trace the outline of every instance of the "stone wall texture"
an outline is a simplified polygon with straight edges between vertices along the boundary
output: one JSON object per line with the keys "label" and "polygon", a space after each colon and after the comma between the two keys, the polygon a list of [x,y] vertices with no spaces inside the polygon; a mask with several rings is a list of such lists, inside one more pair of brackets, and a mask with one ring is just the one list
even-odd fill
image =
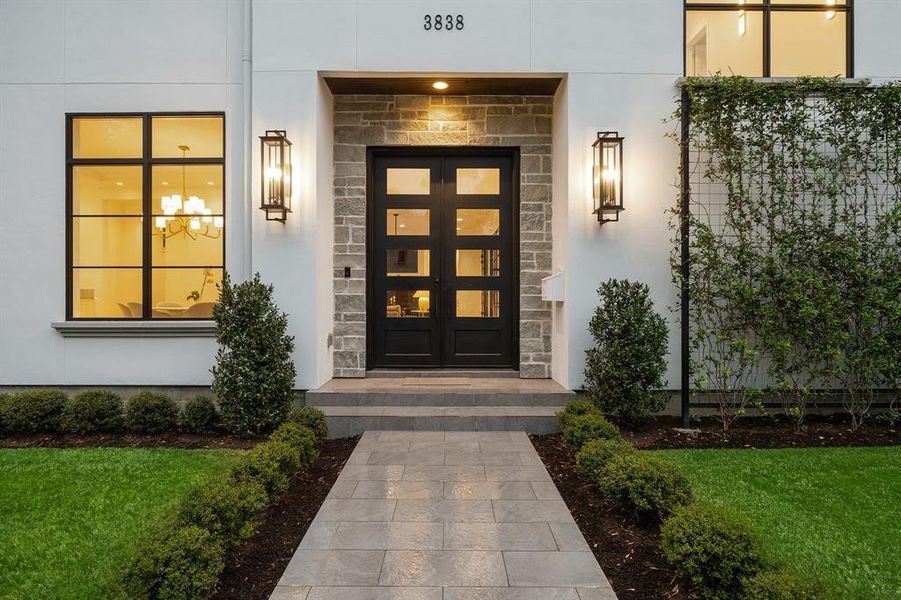
{"label": "stone wall texture", "polygon": [[[546,378],[551,376],[551,308],[540,298],[540,279],[550,274],[552,262],[551,137],[553,98],[548,96],[466,96],[336,95],[334,99],[334,167],[335,229],[334,265],[335,287],[334,377],[364,377],[366,366],[366,146],[504,146],[520,148],[520,376],[524,378]],[[344,278],[344,267],[351,267],[351,278]]]}

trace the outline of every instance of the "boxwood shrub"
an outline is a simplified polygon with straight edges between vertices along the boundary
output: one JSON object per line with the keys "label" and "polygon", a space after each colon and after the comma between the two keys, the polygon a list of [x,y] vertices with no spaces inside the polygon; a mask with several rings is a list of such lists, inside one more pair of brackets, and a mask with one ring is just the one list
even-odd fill
{"label": "boxwood shrub", "polygon": [[596,481],[602,468],[614,456],[620,453],[636,451],[633,445],[621,439],[596,439],[586,443],[576,455],[576,464],[579,471],[583,476],[592,481]]}
{"label": "boxwood shrub", "polygon": [[322,439],[328,436],[328,427],[325,415],[322,411],[313,407],[305,406],[292,408],[288,413],[287,422],[294,423],[307,427],[315,434],[318,439]]}
{"label": "boxwood shrub", "polygon": [[2,405],[4,426],[8,433],[30,433],[59,431],[63,412],[69,399],[66,394],[60,390],[44,389],[29,389],[17,393],[9,397]]}
{"label": "boxwood shrub", "polygon": [[64,431],[81,434],[95,432],[108,432],[121,430],[124,424],[123,410],[124,406],[121,397],[117,394],[108,390],[88,390],[80,393],[73,397],[63,411],[61,423],[61,427]]}
{"label": "boxwood shrub", "polygon": [[753,532],[746,522],[730,512],[698,503],[693,503],[679,508],[662,525],[661,549],[668,560],[688,578],[696,592],[703,598],[712,600],[744,598],[743,591],[745,580],[756,575],[762,564]]}
{"label": "boxwood shrub", "polygon": [[590,401],[582,399],[576,399],[566,403],[562,410],[555,414],[557,423],[561,429],[565,428],[571,418],[582,415],[592,413],[601,414],[600,410]]}
{"label": "boxwood shrub", "polygon": [[585,443],[596,439],[619,439],[621,435],[617,427],[606,419],[599,413],[594,412],[569,417],[563,431],[564,442],[576,451],[580,450]]}
{"label": "boxwood shrub", "polygon": [[219,420],[219,415],[214,402],[205,396],[200,395],[189,400],[184,406],[181,412],[180,419],[180,427],[185,431],[198,434],[207,433],[214,430]]}
{"label": "boxwood shrub", "polygon": [[6,431],[4,420],[4,413],[6,404],[10,397],[9,394],[0,393],[0,435]]}
{"label": "boxwood shrub", "polygon": [[182,526],[194,525],[209,532],[216,541],[227,547],[235,545],[241,540],[252,535],[256,528],[255,515],[265,507],[268,501],[267,494],[261,485],[255,481],[248,479],[232,481],[226,479],[212,482],[192,492],[183,503],[178,514],[178,521]]}
{"label": "boxwood shrub", "polygon": [[179,412],[176,403],[166,395],[149,391],[143,391],[130,398],[127,402],[125,420],[127,428],[135,432],[154,434],[174,429],[177,425]]}
{"label": "boxwood shrub", "polygon": [[660,457],[644,452],[623,452],[615,454],[601,467],[596,481],[601,492],[611,499],[620,503],[623,507],[633,511],[639,520],[649,522],[660,522],[679,507],[688,504],[693,497],[688,479],[677,465]]}
{"label": "boxwood shrub", "polygon": [[818,600],[825,599],[826,595],[818,585],[797,574],[782,570],[763,570],[745,581],[742,597],[745,600]]}

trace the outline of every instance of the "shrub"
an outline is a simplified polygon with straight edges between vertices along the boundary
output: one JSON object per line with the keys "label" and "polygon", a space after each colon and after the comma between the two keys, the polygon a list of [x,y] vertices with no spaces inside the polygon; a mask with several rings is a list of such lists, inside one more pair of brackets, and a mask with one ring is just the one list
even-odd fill
{"label": "shrub", "polygon": [[50,432],[59,430],[63,412],[68,401],[67,395],[60,390],[42,389],[33,389],[19,392],[9,397],[3,404],[3,420],[5,429],[11,433],[23,433]]}
{"label": "shrub", "polygon": [[254,532],[256,525],[253,517],[266,506],[268,499],[265,491],[259,483],[247,479],[238,481],[217,481],[206,485],[190,493],[182,505],[178,517],[179,523],[185,526],[193,525],[209,532],[215,540],[226,547],[234,545]]}
{"label": "shrub", "polygon": [[9,395],[4,393],[0,393],[0,433],[4,433],[6,429],[4,419],[4,413],[6,405],[10,397]]}
{"label": "shrub", "polygon": [[691,583],[702,598],[715,600],[742,597],[743,580],[754,576],[760,568],[761,562],[752,530],[743,520],[726,511],[695,503],[677,509],[673,516],[663,522],[661,548],[667,559],[690,579]]}
{"label": "shrub", "polygon": [[326,418],[322,411],[313,407],[305,406],[303,407],[296,407],[291,409],[288,414],[287,421],[295,423],[310,428],[319,440],[328,436],[328,427]]}
{"label": "shrub", "polygon": [[654,311],[647,284],[611,279],[601,284],[598,290],[601,302],[590,322],[589,329],[596,345],[586,351],[585,385],[587,394],[604,412],[632,420],[644,417],[663,408],[666,402],[665,396],[657,390],[665,385],[663,378],[666,371],[665,357],[667,353],[668,331],[664,318]]}
{"label": "shrub", "polygon": [[183,408],[181,413],[180,422],[181,428],[186,431],[193,433],[205,433],[213,430],[219,420],[219,416],[215,405],[212,400],[204,396],[196,396],[188,401]]}
{"label": "shrub", "polygon": [[232,474],[235,481],[250,480],[257,482],[270,495],[277,495],[287,490],[288,475],[298,469],[301,464],[299,454],[294,448],[284,441],[268,441],[258,445],[243,455],[232,468]]}
{"label": "shrub", "polygon": [[747,600],[818,600],[826,597],[821,589],[815,584],[794,573],[781,570],[763,570],[745,581],[742,599]]}
{"label": "shrub", "polygon": [[128,429],[143,433],[159,433],[176,428],[178,417],[178,407],[172,399],[165,395],[148,391],[144,391],[137,394],[129,399],[126,406],[125,422]]}
{"label": "shrub", "polygon": [[226,273],[220,287],[220,299],[213,311],[219,348],[213,370],[213,388],[219,399],[223,420],[231,432],[249,435],[272,429],[285,420],[292,401],[295,367],[291,356],[294,348],[293,337],[286,334],[287,315],[279,311],[273,300],[273,287],[262,283],[257,273],[252,280],[234,285]]}
{"label": "shrub", "polygon": [[570,417],[566,426],[563,430],[563,436],[565,443],[577,451],[587,442],[597,439],[616,439],[621,437],[619,430],[599,413],[590,413],[581,415]]}
{"label": "shrub", "polygon": [[689,503],[692,498],[690,484],[678,466],[662,458],[644,452],[624,452],[613,455],[601,468],[597,481],[598,486],[605,495],[633,511],[640,520],[658,522],[669,515],[678,507]]}
{"label": "shrub", "polygon": [[61,426],[63,430],[75,433],[106,432],[120,430],[123,426],[123,401],[119,395],[109,390],[89,390],[78,394],[68,403],[63,411]]}
{"label": "shrub", "polygon": [[124,575],[123,584],[128,598],[146,600],[194,600],[207,597],[213,590],[224,567],[224,548],[209,532],[192,525],[174,528],[166,528],[160,533],[147,539]]}
{"label": "shrub", "polygon": [[301,466],[306,466],[315,460],[318,456],[318,452],[316,448],[317,439],[312,430],[304,426],[289,422],[284,424],[277,429],[269,438],[270,442],[281,443],[288,444],[297,454]]}
{"label": "shrub", "polygon": [[591,402],[583,399],[576,399],[568,402],[562,410],[556,413],[556,419],[557,423],[561,429],[565,428],[571,418],[591,413],[601,414],[600,410]]}
{"label": "shrub", "polygon": [[625,452],[635,452],[634,447],[629,443],[620,439],[595,439],[584,444],[577,454],[576,459],[577,467],[583,476],[596,482],[602,467],[615,455]]}

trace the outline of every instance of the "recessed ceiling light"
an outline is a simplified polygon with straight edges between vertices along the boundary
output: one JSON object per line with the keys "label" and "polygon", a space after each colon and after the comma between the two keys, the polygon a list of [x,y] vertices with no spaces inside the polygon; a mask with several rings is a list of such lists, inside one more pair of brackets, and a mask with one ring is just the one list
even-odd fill
{"label": "recessed ceiling light", "polygon": [[213,186],[214,184],[214,182],[213,181],[208,181],[207,183],[209,186]]}
{"label": "recessed ceiling light", "polygon": [[119,181],[117,181],[116,184],[118,186],[122,186],[124,185],[123,182]]}
{"label": "recessed ceiling light", "polygon": [[166,181],[163,181],[162,184],[163,186],[167,186],[170,184]]}
{"label": "recessed ceiling light", "polygon": [[437,90],[445,90],[449,87],[447,82],[441,81],[437,81],[432,84],[433,88]]}

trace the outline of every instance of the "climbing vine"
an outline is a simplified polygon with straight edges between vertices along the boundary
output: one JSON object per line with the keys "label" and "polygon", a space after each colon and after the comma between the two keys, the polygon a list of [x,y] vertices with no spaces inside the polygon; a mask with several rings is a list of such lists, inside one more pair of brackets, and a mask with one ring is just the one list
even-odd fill
{"label": "climbing vine", "polygon": [[[812,402],[825,393],[837,389],[856,429],[862,424],[880,391],[897,392],[901,368],[901,85],[842,84],[839,80],[811,78],[782,83],[761,83],[739,77],[688,78],[683,87],[689,101],[688,162],[691,193],[673,208],[675,283],[681,287],[680,226],[681,202],[689,201],[689,294],[692,392],[716,399],[724,429],[764,398],[776,398],[798,428]],[[675,117],[682,117],[681,98]]]}

